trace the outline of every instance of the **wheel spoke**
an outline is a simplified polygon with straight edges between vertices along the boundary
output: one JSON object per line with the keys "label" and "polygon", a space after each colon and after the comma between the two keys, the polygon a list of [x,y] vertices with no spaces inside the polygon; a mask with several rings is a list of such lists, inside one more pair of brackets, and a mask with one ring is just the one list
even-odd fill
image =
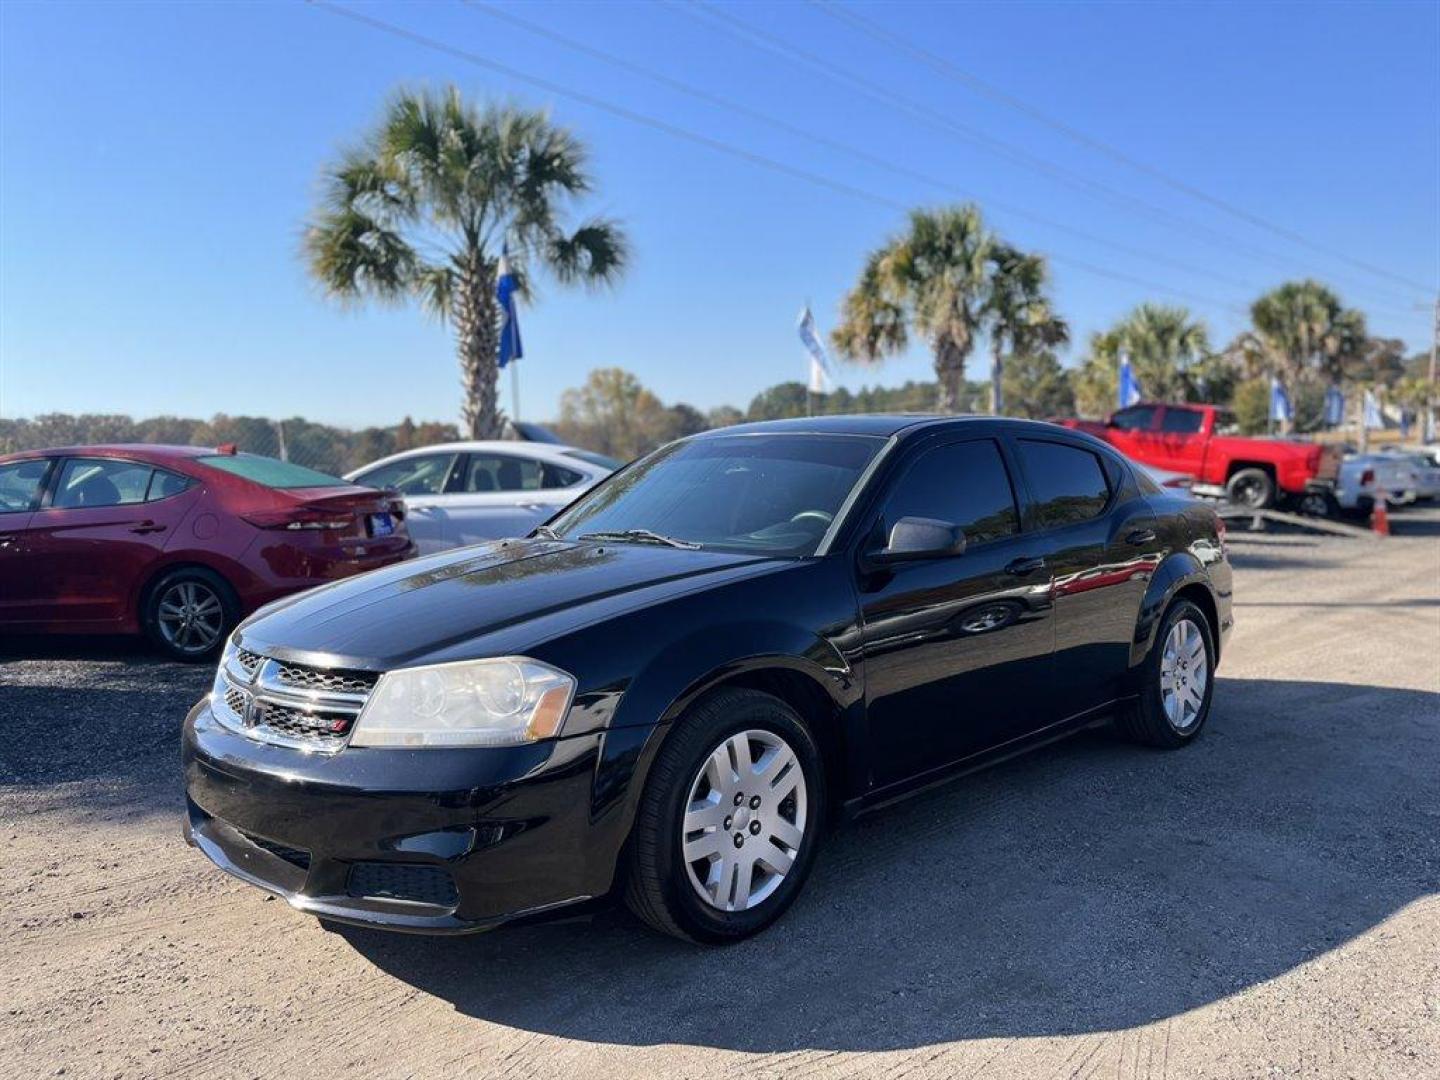
{"label": "wheel spoke", "polygon": [[701,830],[721,827],[727,812],[727,806],[719,802],[703,802],[691,805],[684,816],[683,827],[687,835]]}
{"label": "wheel spoke", "polygon": [[770,826],[771,839],[777,840],[790,852],[797,851],[803,838],[803,831],[791,822],[777,816]]}
{"label": "wheel spoke", "polygon": [[778,782],[782,782],[787,771],[798,767],[797,758],[787,745],[770,750],[757,764],[756,775],[763,790],[774,789]]}
{"label": "wheel spoke", "polygon": [[742,778],[749,777],[753,771],[753,765],[750,749],[750,742],[747,734],[743,733],[732,737],[726,742],[730,766],[735,776]]}
{"label": "wheel spoke", "polygon": [[737,852],[734,862],[734,883],[731,895],[731,910],[746,910],[749,906],[754,864],[754,857],[747,857],[745,851]]}
{"label": "wheel spoke", "polygon": [[723,856],[724,847],[722,842],[729,839],[724,833],[717,831],[703,832],[693,839],[686,840],[684,847],[684,857],[687,863],[691,863],[704,859]]}

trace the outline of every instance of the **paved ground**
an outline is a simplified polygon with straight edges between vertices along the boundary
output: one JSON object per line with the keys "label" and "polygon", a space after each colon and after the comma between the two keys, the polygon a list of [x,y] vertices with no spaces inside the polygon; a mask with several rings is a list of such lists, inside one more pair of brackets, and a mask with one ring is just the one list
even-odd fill
{"label": "paved ground", "polygon": [[1296,535],[1236,538],[1238,622],[1205,737],[1182,754],[1143,753],[1096,732],[907,804],[836,835],[800,903],[768,936],[726,950],[704,951],[651,935],[622,913],[456,941],[323,932],[315,922],[214,871],[178,838],[177,725],[209,673],[155,663],[134,649],[51,649],[49,655],[0,661],[0,1075],[107,1077],[413,1076],[760,1077],[1372,1077],[1393,1080],[1440,1077],[1440,510],[1397,517],[1398,537],[1382,544]]}

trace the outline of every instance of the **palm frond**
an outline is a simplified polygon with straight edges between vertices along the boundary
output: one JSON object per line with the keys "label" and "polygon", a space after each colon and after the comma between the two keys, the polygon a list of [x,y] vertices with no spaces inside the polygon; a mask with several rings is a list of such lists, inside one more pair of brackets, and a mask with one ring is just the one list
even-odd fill
{"label": "palm frond", "polygon": [[544,254],[548,268],[562,284],[579,283],[594,288],[613,285],[628,266],[630,258],[628,242],[618,223],[602,219],[593,219],[583,224],[569,235],[557,234],[551,237]]}

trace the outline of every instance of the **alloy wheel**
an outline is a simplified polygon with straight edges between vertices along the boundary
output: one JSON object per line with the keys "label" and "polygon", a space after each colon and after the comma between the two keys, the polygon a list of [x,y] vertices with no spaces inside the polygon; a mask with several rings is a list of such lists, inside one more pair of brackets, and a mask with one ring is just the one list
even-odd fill
{"label": "alloy wheel", "polygon": [[1203,635],[1199,627],[1188,618],[1182,618],[1172,626],[1166,638],[1160,664],[1160,690],[1166,717],[1175,731],[1185,733],[1198,723],[1205,698],[1209,675],[1208,656]]}
{"label": "alloy wheel", "polygon": [[798,756],[781,736],[766,730],[752,729],[732,735],[713,749],[693,779],[683,813],[681,834],[682,856],[691,885],[706,904],[723,911],[744,911],[758,906],[775,892],[793,865],[806,838],[807,786]]}
{"label": "alloy wheel", "polygon": [[206,652],[216,644],[223,631],[225,614],[223,604],[214,589],[200,581],[182,581],[170,586],[161,596],[157,608],[157,622],[160,633],[166,643],[181,653],[198,654]]}

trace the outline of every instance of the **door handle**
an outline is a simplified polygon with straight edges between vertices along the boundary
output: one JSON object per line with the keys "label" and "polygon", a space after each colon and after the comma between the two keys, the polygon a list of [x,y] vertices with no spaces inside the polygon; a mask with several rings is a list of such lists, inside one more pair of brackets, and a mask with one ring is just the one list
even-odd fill
{"label": "door handle", "polygon": [[168,527],[163,524],[158,524],[152,520],[146,520],[135,526],[130,529],[131,533],[144,534],[162,532]]}
{"label": "door handle", "polygon": [[1147,528],[1141,528],[1133,530],[1126,534],[1125,539],[1127,543],[1134,545],[1139,545],[1152,542],[1156,539],[1157,535],[1153,529]]}
{"label": "door handle", "polygon": [[1005,568],[1006,573],[1015,576],[1025,576],[1045,568],[1046,563],[1043,557],[1021,557],[1010,562]]}

